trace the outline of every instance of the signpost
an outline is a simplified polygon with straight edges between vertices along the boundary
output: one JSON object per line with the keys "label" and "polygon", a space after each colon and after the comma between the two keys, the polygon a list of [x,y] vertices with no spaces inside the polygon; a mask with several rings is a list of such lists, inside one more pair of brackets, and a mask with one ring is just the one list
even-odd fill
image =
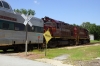
{"label": "signpost", "polygon": [[40,35],[38,33],[38,51],[39,49],[39,43]]}
{"label": "signpost", "polygon": [[29,15],[25,16],[24,14],[20,15],[25,19],[24,24],[26,27],[26,38],[25,47],[26,57],[27,55],[27,51],[28,47],[27,42],[28,42],[27,33],[27,29],[28,23],[32,28],[32,23],[30,21],[33,16],[31,15],[27,16]]}
{"label": "signpost", "polygon": [[49,29],[43,34],[46,40],[46,44],[45,53],[45,57],[46,55],[47,45],[49,41],[52,37],[49,31]]}

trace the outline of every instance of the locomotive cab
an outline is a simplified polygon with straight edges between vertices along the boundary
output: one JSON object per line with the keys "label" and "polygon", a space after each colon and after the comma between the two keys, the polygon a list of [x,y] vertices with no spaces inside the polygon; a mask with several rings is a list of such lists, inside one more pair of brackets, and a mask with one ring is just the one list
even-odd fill
{"label": "locomotive cab", "polygon": [[48,30],[48,28],[50,32],[53,37],[53,33],[56,31],[56,25],[52,20],[47,17],[41,19],[44,21],[44,32]]}

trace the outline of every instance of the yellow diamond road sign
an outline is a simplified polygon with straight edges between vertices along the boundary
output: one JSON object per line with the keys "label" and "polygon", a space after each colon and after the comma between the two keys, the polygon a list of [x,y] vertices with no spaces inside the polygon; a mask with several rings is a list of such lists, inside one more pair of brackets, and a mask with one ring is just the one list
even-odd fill
{"label": "yellow diamond road sign", "polygon": [[49,31],[49,29],[43,34],[46,40],[46,45],[48,42],[52,37]]}

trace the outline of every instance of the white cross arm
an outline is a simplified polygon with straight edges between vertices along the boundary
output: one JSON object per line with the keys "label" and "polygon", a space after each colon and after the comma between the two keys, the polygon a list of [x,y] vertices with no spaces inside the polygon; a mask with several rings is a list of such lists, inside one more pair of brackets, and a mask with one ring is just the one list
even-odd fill
{"label": "white cross arm", "polygon": [[28,16],[28,17],[23,14],[21,16],[25,19],[24,24],[25,25],[28,23],[32,28],[32,23],[29,21],[31,20],[33,16],[31,15]]}

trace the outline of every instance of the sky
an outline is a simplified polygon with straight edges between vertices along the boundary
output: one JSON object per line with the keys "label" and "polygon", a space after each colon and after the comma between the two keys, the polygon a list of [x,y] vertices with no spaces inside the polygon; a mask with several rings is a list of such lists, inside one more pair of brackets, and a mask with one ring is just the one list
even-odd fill
{"label": "sky", "polygon": [[11,6],[13,9],[19,9],[23,8],[26,9],[30,9],[35,10],[36,14],[35,13],[35,17],[42,18],[46,16],[47,16],[54,19],[62,21],[66,23],[73,24],[81,25],[83,22],[87,22],[94,23],[97,25],[100,25],[100,0],[6,0],[6,2],[8,2]]}

